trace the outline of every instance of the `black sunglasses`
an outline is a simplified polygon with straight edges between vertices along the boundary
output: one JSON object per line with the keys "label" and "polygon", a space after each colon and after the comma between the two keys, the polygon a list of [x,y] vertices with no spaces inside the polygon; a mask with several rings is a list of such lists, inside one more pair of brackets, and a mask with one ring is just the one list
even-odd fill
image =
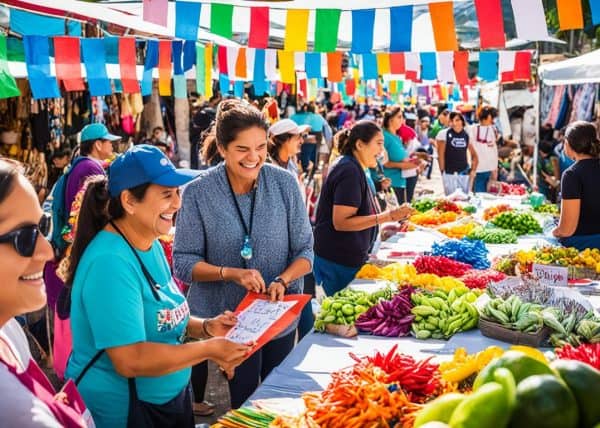
{"label": "black sunglasses", "polygon": [[48,237],[51,227],[51,217],[48,213],[44,213],[38,225],[28,225],[24,226],[0,236],[0,243],[12,243],[12,244],[19,255],[23,257],[31,257],[34,253],[38,237],[41,232],[43,237]]}

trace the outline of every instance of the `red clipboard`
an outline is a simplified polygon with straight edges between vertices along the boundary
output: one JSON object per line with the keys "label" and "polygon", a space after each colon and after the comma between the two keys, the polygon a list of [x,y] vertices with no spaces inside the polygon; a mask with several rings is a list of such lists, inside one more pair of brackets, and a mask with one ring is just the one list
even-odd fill
{"label": "red clipboard", "polygon": [[[297,303],[286,311],[280,318],[261,335],[247,357],[251,355],[292,324],[300,314],[304,306],[311,300],[312,296],[307,294],[297,294],[293,295],[285,295],[282,301],[296,301]],[[270,300],[270,296],[249,292],[239,304],[235,311],[236,316],[256,300]]]}

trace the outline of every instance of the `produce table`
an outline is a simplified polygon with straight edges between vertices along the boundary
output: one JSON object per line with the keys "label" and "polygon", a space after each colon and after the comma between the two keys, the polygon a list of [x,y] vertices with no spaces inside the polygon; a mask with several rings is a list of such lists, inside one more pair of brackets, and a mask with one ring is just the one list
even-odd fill
{"label": "produce table", "polygon": [[[359,356],[371,354],[376,351],[387,352],[394,344],[399,343],[398,351],[421,359],[432,355],[440,359],[450,359],[457,348],[464,347],[469,354],[479,352],[490,346],[499,346],[508,350],[510,344],[483,336],[478,329],[454,335],[450,340],[418,340],[412,337],[392,338],[364,335],[360,335],[354,338],[344,338],[322,333],[310,333],[301,340],[288,356],[264,381],[249,399],[249,401],[270,398],[299,398],[304,392],[321,390],[327,387],[332,372],[351,365],[355,362],[349,356],[350,351]],[[588,296],[589,300],[596,309],[600,309],[600,296]]]}

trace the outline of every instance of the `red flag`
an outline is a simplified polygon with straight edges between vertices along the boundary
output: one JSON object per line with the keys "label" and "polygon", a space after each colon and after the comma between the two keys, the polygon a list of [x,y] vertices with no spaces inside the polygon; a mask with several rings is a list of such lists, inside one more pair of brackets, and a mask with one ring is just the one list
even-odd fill
{"label": "red flag", "polygon": [[348,96],[352,96],[355,94],[356,90],[356,83],[354,79],[346,79],[346,93]]}
{"label": "red flag", "polygon": [[300,79],[299,82],[299,93],[305,98],[307,98],[307,80],[305,79]]}
{"label": "red flag", "polygon": [[78,37],[62,37],[54,37],[54,48],[55,56],[56,76],[58,80],[62,81],[64,86],[67,91],[80,91],[85,90],[85,86],[81,70],[80,45],[80,41]]}
{"label": "red flag", "polygon": [[159,70],[159,95],[164,96],[171,96],[171,75],[172,53],[172,45],[170,40],[159,40],[159,62],[158,66]]}
{"label": "red flag", "polygon": [[342,82],[342,52],[333,52],[327,53],[328,73],[327,80],[331,82]]}
{"label": "red flag", "polygon": [[405,60],[404,53],[390,53],[390,63],[391,73],[394,74],[404,74],[405,72]]}
{"label": "red flag", "polygon": [[529,81],[531,78],[531,61],[532,55],[531,51],[520,51],[515,54],[515,58],[514,81]]}
{"label": "red flag", "polygon": [[461,85],[465,85],[468,81],[469,53],[466,51],[458,51],[454,53],[454,68],[457,82]]}
{"label": "red flag", "polygon": [[137,78],[136,67],[136,57],[135,38],[131,37],[121,37],[119,40],[119,53],[118,51],[121,79],[124,94],[125,93],[139,93],[140,89],[139,82]]}
{"label": "red flag", "polygon": [[269,31],[269,7],[251,7],[251,16],[249,37],[248,42],[248,46],[254,48],[266,49],[268,47]]}
{"label": "red flag", "polygon": [[[227,75],[228,73],[227,49],[225,46],[224,46],[218,46],[218,61],[219,73]],[[235,64],[231,65],[235,67]]]}
{"label": "red flag", "polygon": [[481,49],[492,48],[505,48],[505,37],[503,17],[503,13],[501,4],[501,0],[475,0],[475,6],[479,25],[480,35],[480,45]]}
{"label": "red flag", "polygon": [[468,88],[467,86],[462,86],[462,92],[461,90],[462,96],[462,100],[466,102],[468,102],[469,101]]}

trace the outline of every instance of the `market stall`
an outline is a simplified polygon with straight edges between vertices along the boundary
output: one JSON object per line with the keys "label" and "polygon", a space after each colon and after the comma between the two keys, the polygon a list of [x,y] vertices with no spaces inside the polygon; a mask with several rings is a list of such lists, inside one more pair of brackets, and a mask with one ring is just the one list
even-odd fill
{"label": "market stall", "polygon": [[[461,418],[479,427],[506,426],[511,417],[530,421],[546,416],[552,420],[548,426],[569,427],[577,420],[600,421],[600,414],[590,412],[589,404],[580,395],[582,385],[572,382],[571,373],[590,373],[585,388],[598,388],[600,364],[596,361],[600,348],[594,344],[600,337],[600,285],[597,281],[600,264],[600,252],[560,248],[554,240],[543,234],[542,226],[550,225],[557,211],[534,196],[483,196],[473,207],[466,202],[420,199],[413,204],[419,212],[412,217],[407,229],[382,243],[346,290],[321,299],[314,332],[306,336],[279,367],[270,374],[248,401],[248,407],[226,414],[219,422],[225,427],[256,421],[261,426],[306,426],[419,426],[429,421],[451,422],[449,426],[464,426],[455,421]],[[526,401],[537,410],[529,413],[523,407],[511,404],[494,414],[496,419],[478,419],[478,406],[466,405],[493,387],[504,388],[507,384],[491,375],[499,367],[508,368],[508,396]],[[549,385],[556,380],[558,372],[577,399],[564,406],[555,402],[553,410],[540,410],[537,396],[529,392],[528,382],[540,381],[546,398],[557,400]],[[456,406],[439,413],[439,403],[456,398]],[[469,409],[453,410],[462,400]],[[565,363],[561,359],[575,359],[580,363]],[[369,399],[378,411],[370,411]],[[543,276],[549,272],[566,276]],[[471,222],[477,224],[471,229],[464,227]]]}

